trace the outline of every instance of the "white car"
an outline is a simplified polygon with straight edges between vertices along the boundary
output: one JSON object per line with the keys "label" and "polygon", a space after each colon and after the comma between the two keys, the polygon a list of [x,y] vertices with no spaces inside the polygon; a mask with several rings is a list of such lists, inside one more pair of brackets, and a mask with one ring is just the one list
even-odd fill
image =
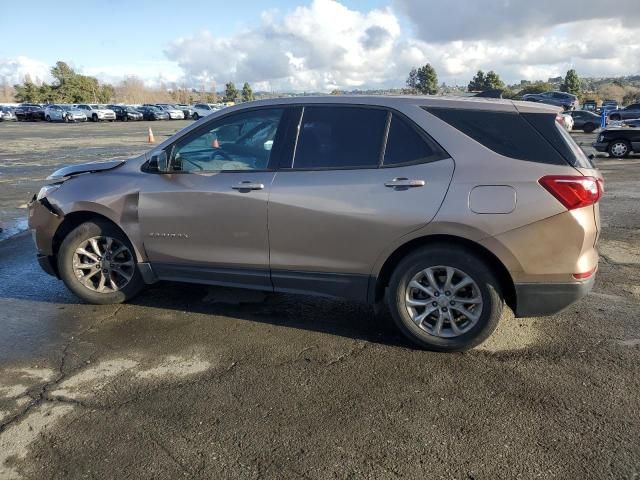
{"label": "white car", "polygon": [[168,114],[171,120],[180,120],[184,119],[184,111],[176,109],[173,105],[167,104],[145,104],[145,106],[153,106],[158,108],[162,110]]}
{"label": "white car", "polygon": [[73,106],[52,104],[45,106],[44,110],[45,116],[45,120],[50,122],[53,121],[76,122],[83,122],[87,121],[87,117],[83,110],[81,110]]}
{"label": "white car", "polygon": [[87,117],[89,119],[95,122],[107,120],[112,122],[116,120],[116,115],[114,111],[105,107],[105,106],[94,104],[79,104],[75,107],[83,111]]}
{"label": "white car", "polygon": [[224,107],[218,104],[198,103],[193,105],[192,109],[194,110],[192,117],[194,120],[198,120],[200,118],[204,117],[213,113]]}
{"label": "white car", "polygon": [[563,125],[566,129],[569,132],[573,130],[574,124],[574,120],[571,114],[569,113],[562,113],[561,115],[563,119]]}

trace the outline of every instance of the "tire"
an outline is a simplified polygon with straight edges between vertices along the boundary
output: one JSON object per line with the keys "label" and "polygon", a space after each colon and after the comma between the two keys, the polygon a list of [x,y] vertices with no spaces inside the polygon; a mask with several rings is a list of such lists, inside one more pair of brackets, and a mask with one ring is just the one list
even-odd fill
{"label": "tire", "polygon": [[631,150],[630,144],[625,140],[615,140],[609,143],[608,152],[613,158],[624,158],[628,156]]}
{"label": "tire", "polygon": [[45,119],[47,122],[51,122],[51,119],[49,115],[48,114],[45,118]]}
{"label": "tire", "polygon": [[93,114],[92,117],[92,121],[94,122],[98,122],[99,120],[97,114]]}
{"label": "tire", "polygon": [[[78,226],[65,237],[60,247],[57,257],[58,273],[68,289],[84,301],[94,304],[117,304],[129,300],[139,293],[144,287],[144,282],[137,267],[134,250],[129,240],[119,228],[107,222],[97,221],[89,221]],[[113,250],[119,250],[121,246],[127,248],[109,261],[114,262],[110,266],[106,254],[101,262],[95,262],[88,256],[78,254],[77,250],[82,246],[89,255],[102,259],[96,253],[96,249],[91,246],[92,240],[97,238],[98,248],[104,255],[106,251],[106,242],[111,239]],[[75,267],[79,264],[84,265],[99,264],[95,271],[90,267],[79,269]],[[121,274],[110,268],[115,264],[121,265]],[[87,284],[91,284],[95,288],[90,288],[80,280],[80,275],[84,275]],[[105,279],[104,291],[99,291],[101,277]],[[108,278],[114,279],[115,289],[109,283]],[[109,273],[104,276],[102,268],[109,268]],[[125,275],[131,275],[128,280]]]}
{"label": "tire", "polygon": [[200,119],[198,118],[200,118],[198,113],[197,112],[193,112],[195,113],[192,116],[193,120],[196,121]]}
{"label": "tire", "polygon": [[583,131],[586,133],[591,133],[597,129],[596,125],[592,123],[585,123],[583,127]]}
{"label": "tire", "polygon": [[[480,258],[459,247],[449,247],[442,245],[426,247],[409,254],[398,264],[391,278],[387,293],[387,305],[398,328],[411,342],[424,349],[447,352],[465,351],[478,345],[488,338],[495,329],[501,317],[504,301],[499,282],[489,266]],[[422,286],[427,281],[425,273],[429,268],[437,283],[442,286],[444,297],[437,292],[432,296],[419,289],[411,288],[412,280],[424,275],[424,278],[417,281]],[[447,266],[453,273],[450,290],[445,290],[444,280]],[[407,303],[409,299],[426,303],[424,307],[415,307],[412,313]],[[411,318],[435,309],[436,310],[418,323]],[[472,285],[460,288],[455,294],[454,287],[468,279],[472,280]],[[480,305],[455,301],[460,299],[481,301]],[[442,317],[440,334],[435,334],[440,319]],[[416,292],[424,295],[424,299],[415,299]],[[464,316],[458,308],[466,310],[470,316]],[[457,333],[453,328],[451,319],[458,318],[452,322],[456,327]],[[479,311],[473,320],[473,311]]]}

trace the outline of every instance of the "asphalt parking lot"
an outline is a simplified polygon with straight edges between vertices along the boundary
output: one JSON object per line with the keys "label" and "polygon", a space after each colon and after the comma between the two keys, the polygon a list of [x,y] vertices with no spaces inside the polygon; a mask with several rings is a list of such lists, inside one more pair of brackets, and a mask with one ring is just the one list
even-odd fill
{"label": "asphalt parking lot", "polygon": [[[416,350],[407,344],[384,316],[375,317],[369,307],[339,301],[165,283],[155,285],[129,305],[109,306],[83,305],[56,280],[39,271],[29,233],[22,233],[0,242],[0,478],[174,479],[179,478],[279,478],[588,479],[637,479],[640,471],[640,157],[622,160],[596,159],[606,181],[602,210],[601,262],[594,293],[560,314],[549,318],[516,319],[507,311],[493,337],[478,349],[462,354],[440,354]],[[146,150],[146,131],[150,124],[158,138],[189,122],[141,122],[94,125],[0,124],[0,208],[13,226],[42,178],[59,164],[127,156]],[[595,135],[577,134],[577,140],[587,146]]]}

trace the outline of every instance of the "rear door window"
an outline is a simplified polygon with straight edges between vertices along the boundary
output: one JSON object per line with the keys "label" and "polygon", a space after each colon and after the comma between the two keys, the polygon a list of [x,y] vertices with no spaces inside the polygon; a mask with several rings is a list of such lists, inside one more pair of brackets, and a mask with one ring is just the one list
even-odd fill
{"label": "rear door window", "polygon": [[[530,124],[523,116],[516,112],[502,112],[478,110],[425,107],[427,111],[444,121],[487,148],[503,156],[521,160],[548,164],[567,165],[565,159],[547,140],[544,135]],[[552,119],[552,125],[555,129],[555,115],[546,115]]]}
{"label": "rear door window", "polygon": [[300,125],[300,131],[296,148],[293,169],[337,169],[360,168],[378,168],[387,120],[387,112],[382,109],[346,106],[307,106],[304,110]]}
{"label": "rear door window", "polygon": [[423,135],[412,125],[396,114],[393,114],[391,119],[384,157],[383,166],[397,166],[410,164],[425,163],[431,161],[440,160],[447,157],[441,147],[432,140]]}

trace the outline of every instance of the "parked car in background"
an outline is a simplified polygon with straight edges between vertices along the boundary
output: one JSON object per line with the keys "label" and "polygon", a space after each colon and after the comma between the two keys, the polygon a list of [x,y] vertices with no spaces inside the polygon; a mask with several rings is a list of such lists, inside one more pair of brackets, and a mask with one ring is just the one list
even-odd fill
{"label": "parked car in background", "polygon": [[16,108],[14,112],[18,121],[36,121],[45,120],[45,115],[44,110],[41,106],[31,105],[21,105]]}
{"label": "parked car in background", "polygon": [[114,111],[116,116],[116,120],[123,121],[139,121],[143,119],[143,114],[137,110],[130,106],[124,105],[108,105],[108,109],[109,108]]}
{"label": "parked car in background", "polygon": [[547,92],[535,94],[526,94],[521,98],[525,101],[536,102],[563,107],[564,111],[577,109],[579,105],[577,96],[563,92],[553,91],[551,92]]}
{"label": "parked car in background", "polygon": [[87,121],[87,116],[83,111],[71,105],[62,105],[52,104],[46,106],[44,110],[45,114],[45,120],[50,121],[77,122],[83,122]]}
{"label": "parked car in background", "polygon": [[609,113],[608,118],[613,121],[626,120],[631,119],[635,119],[640,118],[640,103],[635,103],[623,108],[615,110]]}
{"label": "parked car in background", "polygon": [[0,106],[0,121],[17,121],[17,119],[14,112],[15,109],[12,107],[4,106]]}
{"label": "parked car in background", "polygon": [[640,129],[636,128],[620,127],[608,127],[602,130],[593,145],[596,150],[600,152],[607,152],[611,156],[615,158],[623,158],[628,156],[631,152],[640,153]]}
{"label": "parked car in background", "polygon": [[183,111],[184,117],[185,119],[189,119],[193,117],[194,109],[188,105],[184,104],[177,104],[176,103],[175,108]]}
{"label": "parked car in background", "polygon": [[193,105],[194,114],[193,112],[192,117],[195,121],[202,117],[207,116],[221,109],[221,107],[215,104],[202,103],[198,103]]}
{"label": "parked car in background", "polygon": [[77,108],[81,110],[86,114],[87,118],[95,122],[102,121],[116,121],[116,116],[114,111],[104,106],[96,104],[77,104]]}
{"label": "parked car in background", "polygon": [[573,118],[570,114],[570,113],[566,112],[561,114],[562,122],[567,131],[572,131],[574,127],[574,122]]}
{"label": "parked car in background", "polygon": [[29,223],[43,269],[61,278],[69,289],[85,301],[98,304],[117,303],[132,299],[148,283],[165,280],[241,287],[262,290],[346,298],[376,304],[386,302],[399,329],[418,346],[443,351],[460,351],[474,347],[486,339],[497,326],[506,302],[518,317],[552,315],[586,295],[593,286],[598,264],[599,202],[603,189],[603,177],[557,120],[557,108],[487,99],[482,102],[442,97],[325,97],[262,100],[232,107],[188,126],[137,158],[63,167],[29,204]]}
{"label": "parked car in background", "polygon": [[169,104],[153,104],[155,105],[148,104],[143,105],[146,106],[154,106],[164,111],[169,115],[169,119],[174,120],[180,120],[184,119],[184,113],[180,110],[176,109],[173,105]]}
{"label": "parked car in background", "polygon": [[136,108],[143,116],[143,120],[169,120],[169,114],[163,110],[155,106],[141,106]]}
{"label": "parked car in background", "polygon": [[619,106],[618,102],[615,100],[604,100],[601,107],[601,111],[604,110],[609,111],[616,110],[620,107]]}
{"label": "parked car in background", "polygon": [[597,102],[592,100],[588,100],[583,103],[582,108],[583,111],[596,112],[598,109]]}
{"label": "parked car in background", "polygon": [[601,121],[601,117],[591,111],[583,110],[575,110],[570,112],[571,116],[573,117],[574,123],[573,128],[578,130],[582,130],[586,133],[590,133],[594,131],[600,127]]}
{"label": "parked car in background", "polygon": [[624,125],[628,127],[640,128],[640,119],[634,119],[630,120],[626,120],[622,122],[623,124]]}

